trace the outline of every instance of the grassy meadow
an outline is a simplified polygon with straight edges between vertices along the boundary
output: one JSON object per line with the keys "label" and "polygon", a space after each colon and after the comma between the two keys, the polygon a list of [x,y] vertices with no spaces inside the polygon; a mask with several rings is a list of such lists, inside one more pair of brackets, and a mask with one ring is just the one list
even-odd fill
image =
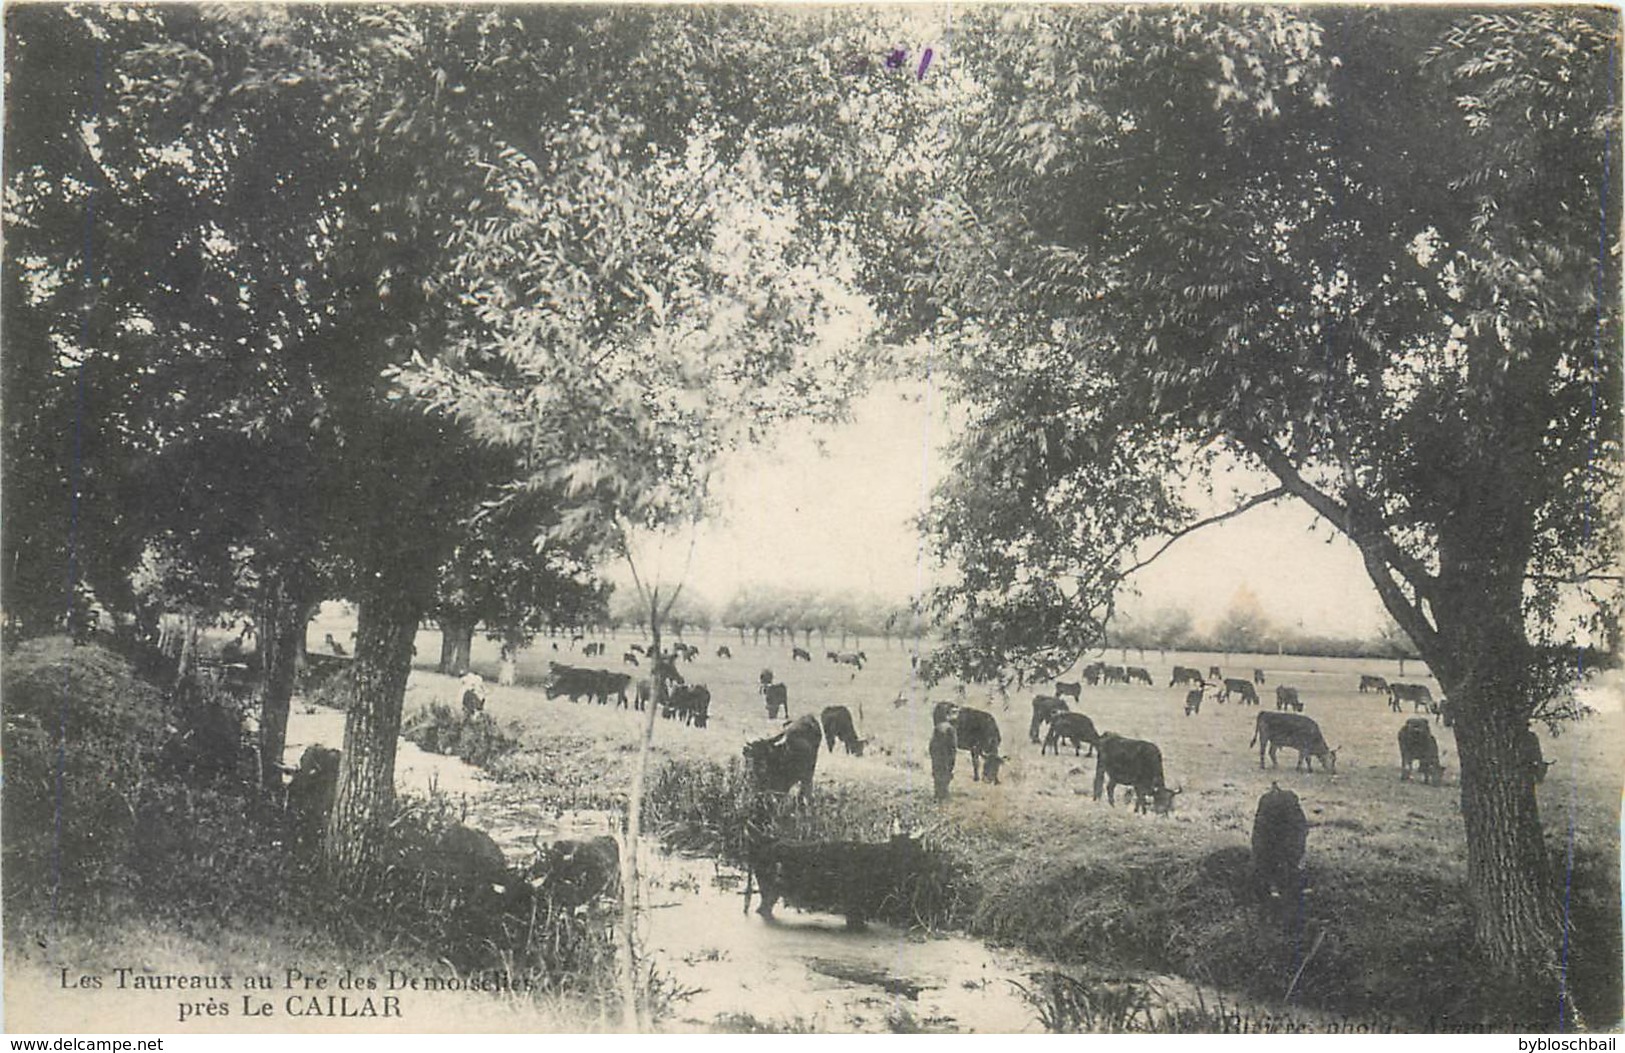
{"label": "grassy meadow", "polygon": [[[788,685],[792,715],[845,704],[870,744],[864,758],[824,753],[819,760],[815,831],[824,836],[880,838],[897,822],[932,839],[956,858],[964,877],[951,905],[931,920],[1068,961],[1161,969],[1261,997],[1293,998],[1329,1010],[1380,1016],[1426,1031],[1476,1025],[1505,1007],[1503,997],[1474,984],[1467,949],[1466,859],[1452,733],[1434,724],[1446,768],[1445,786],[1400,781],[1396,734],[1411,713],[1391,713],[1385,697],[1356,690],[1362,672],[1437,687],[1421,664],[1324,658],[1129,652],[1126,663],[1148,667],[1155,685],[1085,687],[1079,706],[1100,728],[1159,744],[1169,786],[1183,788],[1172,817],[1153,817],[1092,800],[1093,761],[1070,752],[1045,757],[1028,739],[1031,697],[1051,684],[999,696],[984,686],[944,684],[928,690],[913,677],[906,649],[865,640],[869,661],[861,672],[827,661],[816,638],[813,663],[791,662],[788,647],[756,646],[720,632],[690,638],[702,655],[681,672],[712,692],[711,725],[705,731],[659,721],[654,768],[701,776],[735,764],[744,741],[774,732],[755,686],[764,667]],[[1569,869],[1569,907],[1578,935],[1569,953],[1570,975],[1593,1027],[1619,1021],[1619,745],[1625,738],[1617,679],[1588,689],[1598,713],[1554,738],[1540,728],[1545,757],[1556,762],[1538,793],[1552,851]],[[623,800],[636,752],[637,721],[629,710],[545,700],[539,688],[549,660],[636,673],[621,657],[637,637],[622,632],[599,658],[583,658],[568,642],[543,639],[520,658],[516,686],[489,688],[488,713],[519,731],[523,749],[500,768],[516,792],[573,807]],[[1296,751],[1282,751],[1279,769],[1261,771],[1252,738],[1257,707],[1208,703],[1194,716],[1183,715],[1184,688],[1167,688],[1172,665],[1221,666],[1229,677],[1265,672],[1261,694],[1272,711],[1275,685],[1293,685],[1339,755],[1335,774],[1295,772]],[[1310,888],[1302,903],[1261,910],[1245,889],[1246,854],[1255,802],[1274,780],[1299,794],[1312,825],[1307,856]],[[961,698],[990,711],[999,722],[1008,763],[998,787],[973,782],[963,753],[947,805],[932,805],[927,748],[931,703]],[[409,689],[407,711],[455,699],[455,681],[420,670]],[[496,645],[476,640],[473,668],[495,681]],[[425,631],[418,640],[419,665],[432,669],[439,635]],[[714,656],[725,643],[735,658]]]}

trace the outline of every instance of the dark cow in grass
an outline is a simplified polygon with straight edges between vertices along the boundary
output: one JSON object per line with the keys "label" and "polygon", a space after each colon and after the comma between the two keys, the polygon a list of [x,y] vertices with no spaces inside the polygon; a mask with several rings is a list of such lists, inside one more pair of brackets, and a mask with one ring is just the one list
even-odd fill
{"label": "dark cow in grass", "polygon": [[1073,682],[1055,681],[1055,698],[1060,699],[1071,698],[1075,701],[1081,701],[1081,682]]}
{"label": "dark cow in grass", "polygon": [[754,785],[761,790],[777,793],[787,793],[799,782],[801,797],[810,800],[817,760],[822,744],[822,730],[816,718],[809,715],[803,715],[777,735],[748,743],[743,751]]}
{"label": "dark cow in grass", "polygon": [[839,664],[850,665],[861,671],[867,659],[865,652],[859,651],[857,652],[844,652],[837,655],[836,660]]}
{"label": "dark cow in grass", "polygon": [[846,841],[814,841],[756,840],[747,847],[748,869],[745,893],[745,911],[749,910],[753,879],[761,894],[757,913],[770,918],[779,900],[799,908],[844,914],[848,928],[860,929],[888,903],[906,902],[929,857],[917,840],[899,834],[880,844]]}
{"label": "dark cow in grass", "polygon": [[1104,663],[1096,662],[1085,667],[1081,672],[1082,680],[1091,686],[1098,686],[1101,682],[1105,668]]}
{"label": "dark cow in grass", "polygon": [[620,889],[620,856],[618,844],[613,836],[601,835],[586,839],[561,839],[544,846],[538,843],[536,854],[525,875],[530,886],[540,894],[545,894],[556,907],[576,908],[600,897],[617,897]]}
{"label": "dark cow in grass", "polygon": [[1029,732],[1031,742],[1036,743],[1040,741],[1040,731],[1056,714],[1066,712],[1068,707],[1065,701],[1058,697],[1039,695],[1034,698],[1032,704],[1032,716]]}
{"label": "dark cow in grass", "polygon": [[680,720],[684,724],[702,729],[707,728],[711,695],[705,684],[685,685],[674,686],[668,694],[668,703],[662,715]]}
{"label": "dark cow in grass", "polygon": [[1117,785],[1123,784],[1132,788],[1137,800],[1165,787],[1162,759],[1159,747],[1150,742],[1126,738],[1110,732],[1099,735],[1095,745],[1097,756],[1094,797],[1098,802],[1104,787],[1109,804],[1115,805],[1114,793]]}
{"label": "dark cow in grass", "polygon": [[1243,704],[1260,705],[1260,699],[1253,684],[1250,680],[1238,678],[1223,678],[1224,695],[1227,702],[1231,695],[1239,695]]}
{"label": "dark cow in grass", "polygon": [[1169,687],[1173,687],[1185,684],[1193,684],[1199,687],[1205,686],[1205,682],[1198,669],[1175,665],[1173,669]]}
{"label": "dark cow in grass", "polygon": [[1319,758],[1325,771],[1335,771],[1337,750],[1328,748],[1318,724],[1311,718],[1293,713],[1263,711],[1259,714],[1255,726],[1255,734],[1249,745],[1259,745],[1260,769],[1264,768],[1264,758],[1267,750],[1271,766],[1278,766],[1276,755],[1278,749],[1284,747],[1298,750],[1299,756],[1295,769],[1304,768],[1313,773],[1313,758]]}
{"label": "dark cow in grass", "polygon": [[1184,709],[1186,717],[1199,712],[1203,700],[1204,688],[1198,687],[1192,689],[1187,692]]}
{"label": "dark cow in grass", "polygon": [[1376,692],[1386,694],[1389,688],[1388,683],[1384,677],[1379,676],[1362,674],[1360,678],[1359,687],[1359,693]]}
{"label": "dark cow in grass", "polygon": [[952,723],[946,719],[935,723],[928,750],[932,769],[934,800],[946,801],[955,766],[958,747],[957,733]]}
{"label": "dark cow in grass", "polygon": [[1276,688],[1276,711],[1283,711],[1292,710],[1300,713],[1304,708],[1296,687],[1281,685]]}
{"label": "dark cow in grass", "polygon": [[1414,712],[1420,711],[1432,713],[1434,705],[1430,689],[1424,684],[1391,683],[1389,689],[1392,709],[1398,711],[1404,702],[1412,702]]}
{"label": "dark cow in grass", "polygon": [[957,734],[959,748],[971,753],[973,769],[973,781],[980,781],[984,771],[989,782],[995,785],[999,784],[998,772],[1005,759],[999,755],[1001,738],[997,724],[993,716],[985,711],[967,707],[958,707],[951,718]]}
{"label": "dark cow in grass", "polygon": [[327,819],[334,803],[340,767],[340,750],[311,744],[301,756],[298,768],[293,771],[287,789],[287,811],[293,848],[303,850],[313,849],[320,843]]}
{"label": "dark cow in grass", "polygon": [[1147,686],[1152,686],[1153,682],[1150,674],[1148,670],[1142,667],[1128,667],[1126,670],[1126,682],[1130,684],[1138,682],[1145,684]]}
{"label": "dark cow in grass", "polygon": [[716,655],[717,658],[731,660],[733,657],[731,650],[728,646],[724,645],[717,648]]}
{"label": "dark cow in grass", "polygon": [[1423,716],[1407,720],[1398,733],[1398,742],[1401,754],[1402,768],[1402,781],[1410,781],[1412,763],[1416,764],[1425,785],[1442,782],[1443,769],[1440,762],[1438,745],[1432,734],[1429,720]]}
{"label": "dark cow in grass", "polygon": [[800,647],[792,647],[792,661],[800,661],[811,662],[812,660],[810,652]]}
{"label": "dark cow in grass", "polygon": [[1048,732],[1040,754],[1052,749],[1058,754],[1061,740],[1069,741],[1074,745],[1075,756],[1081,753],[1082,746],[1088,745],[1090,755],[1094,754],[1094,746],[1100,737],[1089,717],[1080,713],[1062,712],[1054,715],[1051,719]]}
{"label": "dark cow in grass", "polygon": [[821,722],[828,751],[833,752],[837,740],[841,743],[849,755],[862,757],[865,742],[858,737],[850,710],[844,706],[831,706],[823,709],[821,713]]}
{"label": "dark cow in grass", "polygon": [[777,719],[781,714],[788,719],[788,698],[786,685],[782,683],[765,684],[762,688],[768,719]]}
{"label": "dark cow in grass", "polygon": [[1108,684],[1115,683],[1127,685],[1129,681],[1128,670],[1122,665],[1113,666],[1109,665],[1104,667],[1102,674],[1103,681]]}
{"label": "dark cow in grass", "polygon": [[1266,896],[1274,894],[1296,899],[1302,889],[1302,864],[1306,847],[1308,823],[1296,794],[1274,785],[1260,798],[1252,830],[1251,847],[1253,870],[1260,892]]}
{"label": "dark cow in grass", "polygon": [[1538,785],[1543,782],[1548,768],[1555,762],[1544,761],[1539,738],[1533,728],[1526,728],[1521,737],[1519,764],[1524,777],[1532,784]]}

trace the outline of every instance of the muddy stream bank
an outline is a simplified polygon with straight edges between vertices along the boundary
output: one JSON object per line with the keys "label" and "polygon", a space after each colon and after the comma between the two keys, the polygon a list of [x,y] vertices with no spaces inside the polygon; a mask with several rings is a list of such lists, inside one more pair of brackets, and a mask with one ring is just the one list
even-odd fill
{"label": "muddy stream bank", "polygon": [[[874,1032],[917,1030],[944,1032],[1043,1032],[1039,1012],[1021,991],[1037,987],[1032,976],[1061,969],[1060,964],[958,935],[919,936],[886,924],[871,923],[865,931],[848,931],[843,917],[780,906],[774,920],[743,911],[744,871],[712,858],[683,856],[645,841],[639,863],[646,882],[638,942],[644,953],[684,996],[660,1027],[665,1031],[751,1029]],[[397,790],[408,796],[445,793],[466,807],[468,823],[487,832],[515,865],[528,861],[538,842],[605,834],[620,837],[616,815],[608,812],[557,812],[492,779],[456,757],[430,754],[402,739],[396,763]],[[1204,1005],[1239,1012],[1249,1029],[1270,1018],[1292,1028],[1316,1027],[1316,1015],[1295,1007],[1271,1006],[1200,990],[1178,977],[1135,975],[1122,977],[1152,987],[1159,1008]],[[343,746],[344,713],[296,706],[288,726],[286,760],[293,765],[307,745]]]}

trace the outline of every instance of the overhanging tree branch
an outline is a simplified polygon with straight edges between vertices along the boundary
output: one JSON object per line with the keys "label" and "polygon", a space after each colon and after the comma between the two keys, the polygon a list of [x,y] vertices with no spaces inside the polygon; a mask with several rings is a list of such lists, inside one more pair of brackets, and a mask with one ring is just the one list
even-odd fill
{"label": "overhanging tree branch", "polygon": [[1152,563],[1177,541],[1193,532],[1235,517],[1253,508],[1276,500],[1291,493],[1286,486],[1280,486],[1251,497],[1225,512],[1196,521],[1174,532],[1148,557],[1133,564],[1120,573],[1119,578],[1125,578]]}

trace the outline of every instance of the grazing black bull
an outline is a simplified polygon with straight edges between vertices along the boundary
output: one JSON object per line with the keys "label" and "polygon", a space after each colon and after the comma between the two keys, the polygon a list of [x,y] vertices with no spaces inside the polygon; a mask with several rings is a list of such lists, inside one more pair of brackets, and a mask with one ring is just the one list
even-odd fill
{"label": "grazing black bull", "polygon": [[702,684],[689,685],[685,684],[673,687],[667,697],[667,703],[661,716],[678,719],[684,724],[703,729],[707,726],[711,696],[707,687]]}
{"label": "grazing black bull", "polygon": [[1096,662],[1085,667],[1081,673],[1084,682],[1092,686],[1098,686],[1101,682],[1105,668],[1104,663]]}
{"label": "grazing black bull", "polygon": [[1039,695],[1034,698],[1032,704],[1032,717],[1029,730],[1031,742],[1036,743],[1040,741],[1040,729],[1057,714],[1068,711],[1067,703],[1058,697]]}
{"label": "grazing black bull", "polygon": [[1165,787],[1161,751],[1153,742],[1125,738],[1114,733],[1108,732],[1099,736],[1095,745],[1097,756],[1094,797],[1098,802],[1104,786],[1109,805],[1115,805],[1114,792],[1118,783],[1130,786],[1138,799]]}
{"label": "grazing black bull", "polygon": [[1089,718],[1085,714],[1069,712],[1059,712],[1052,716],[1046,738],[1041,750],[1041,755],[1052,748],[1058,756],[1060,741],[1065,740],[1074,744],[1075,756],[1080,754],[1083,746],[1088,744],[1090,756],[1094,754],[1094,747],[1099,738],[1099,734]]}
{"label": "grazing black bull", "polygon": [[811,662],[812,660],[810,652],[800,647],[792,647],[792,661],[800,661]]}
{"label": "grazing black bull", "polygon": [[1521,740],[1519,763],[1524,776],[1532,784],[1538,785],[1543,782],[1548,768],[1555,762],[1544,761],[1539,738],[1533,728],[1525,728]]}
{"label": "grazing black bull", "polygon": [[1204,693],[1203,687],[1192,688],[1187,693],[1184,708],[1185,715],[1189,716],[1200,711]]}
{"label": "grazing black bull", "polygon": [[1398,711],[1402,703],[1408,701],[1413,704],[1413,712],[1420,711],[1433,713],[1434,705],[1430,689],[1425,684],[1392,683],[1389,687],[1391,709]]}
{"label": "grazing black bull", "polygon": [[421,874],[426,889],[464,900],[486,900],[494,895],[506,899],[518,899],[524,890],[523,877],[509,867],[501,849],[486,832],[460,824],[452,824],[435,830],[421,831],[406,835],[398,845],[401,863]]}
{"label": "grazing black bull", "polygon": [[731,650],[728,646],[724,645],[718,647],[716,654],[717,659],[726,659],[731,660],[733,657]]}
{"label": "grazing black bull", "polygon": [[1259,745],[1260,769],[1264,768],[1264,757],[1267,749],[1271,766],[1278,766],[1276,752],[1280,747],[1294,748],[1300,752],[1295,769],[1302,767],[1313,773],[1313,758],[1319,758],[1325,771],[1335,771],[1337,749],[1329,749],[1318,725],[1312,718],[1296,714],[1264,711],[1258,715],[1253,739],[1248,745]]}
{"label": "grazing black bull", "polygon": [[623,653],[623,663],[636,667],[640,666],[639,658],[633,653],[629,651]]}
{"label": "grazing black bull", "polygon": [[831,706],[823,709],[821,713],[821,719],[826,744],[829,751],[833,752],[837,741],[841,742],[848,754],[862,757],[865,741],[858,737],[850,710],[844,706]]}
{"label": "grazing black bull", "polygon": [[984,770],[989,782],[995,785],[999,784],[998,772],[1005,758],[999,755],[1000,733],[996,722],[992,715],[982,710],[966,707],[958,707],[951,718],[957,734],[959,748],[971,753],[973,769],[973,781],[980,781]]}
{"label": "grazing black bull", "polygon": [[286,807],[294,848],[301,850],[312,849],[320,843],[327,819],[334,803],[340,767],[340,750],[313,745],[307,747],[301,756],[298,768],[293,771],[287,789]]}
{"label": "grazing black bull", "polygon": [[1377,692],[1386,694],[1390,688],[1385,677],[1362,674],[1360,678],[1359,687],[1359,693]]}
{"label": "grazing black bull", "polygon": [[1306,846],[1308,823],[1296,794],[1272,784],[1271,789],[1261,796],[1255,815],[1251,840],[1251,852],[1253,869],[1260,893],[1266,896],[1277,894],[1296,899],[1302,888],[1301,868]]}
{"label": "grazing black bull", "polygon": [[950,702],[938,702],[933,705],[932,720],[933,726],[946,722],[952,722],[954,713],[958,708],[957,704]]}
{"label": "grazing black bull", "polygon": [[1174,687],[1183,684],[1193,684],[1200,688],[1206,685],[1198,669],[1175,665],[1173,669],[1169,687]]}
{"label": "grazing black bull", "polygon": [[848,928],[860,929],[889,902],[905,901],[929,857],[917,840],[899,834],[883,844],[843,841],[752,841],[747,850],[749,869],[746,882],[745,908],[748,912],[753,878],[762,896],[757,913],[771,918],[775,904],[780,901],[805,909],[834,911],[845,915]]}
{"label": "grazing black bull", "polygon": [[955,766],[958,746],[957,734],[951,721],[943,720],[935,724],[929,746],[935,801],[946,801]]}
{"label": "grazing black bull", "polygon": [[1264,685],[1266,681],[1264,671],[1260,668],[1255,668],[1253,672],[1253,682],[1257,685]]}
{"label": "grazing black bull", "polygon": [[810,801],[818,754],[822,746],[822,730],[817,720],[810,715],[803,715],[777,735],[748,743],[743,751],[754,784],[760,790],[777,793],[788,793],[791,787],[800,784],[800,795]]}
{"label": "grazing black bull", "polygon": [[1130,684],[1137,682],[1141,682],[1148,686],[1152,686],[1153,682],[1148,670],[1142,667],[1128,667],[1126,670],[1126,682]]}
{"label": "grazing black bull", "polygon": [[1293,710],[1297,712],[1302,712],[1304,708],[1296,687],[1281,685],[1276,688],[1276,707],[1277,711]]}
{"label": "grazing black bull", "polygon": [[630,675],[602,670],[585,669],[550,663],[550,674],[544,685],[544,694],[549,700],[561,695],[567,695],[573,703],[584,697],[594,699],[601,705],[607,704],[610,695],[615,695],[619,706],[624,708],[626,704],[626,693],[633,683]]}
{"label": "grazing black bull", "polygon": [[544,846],[538,844],[536,854],[525,876],[533,889],[549,898],[556,907],[575,908],[603,896],[615,897],[620,891],[620,849],[614,837],[601,835],[587,839],[561,839]]}
{"label": "grazing black bull", "polygon": [[1055,681],[1055,698],[1060,699],[1071,698],[1075,701],[1081,702],[1081,683],[1074,682]]}
{"label": "grazing black bull", "polygon": [[1402,768],[1401,781],[1410,781],[1412,763],[1416,764],[1424,783],[1429,785],[1442,782],[1443,770],[1440,762],[1438,745],[1432,734],[1428,718],[1418,717],[1407,720],[1398,733],[1398,742],[1401,754]]}
{"label": "grazing black bull", "polygon": [[788,705],[787,686],[782,683],[772,683],[762,686],[768,719],[777,719],[781,714],[788,719]]}
{"label": "grazing black bull", "polygon": [[1230,695],[1235,694],[1240,696],[1243,704],[1260,705],[1260,699],[1252,682],[1248,680],[1239,678],[1223,678],[1224,697],[1228,701]]}
{"label": "grazing black bull", "polygon": [[1456,714],[1456,703],[1445,697],[1440,697],[1435,712],[1436,719],[1442,723],[1444,727],[1450,728],[1454,726]]}
{"label": "grazing black bull", "polygon": [[1220,667],[1214,665],[1209,668],[1208,674],[1209,678],[1217,680],[1224,679]]}
{"label": "grazing black bull", "polygon": [[1115,683],[1127,685],[1129,681],[1128,670],[1123,666],[1108,666],[1103,667],[1102,675],[1103,681],[1108,684]]}
{"label": "grazing black bull", "polygon": [[850,665],[861,671],[864,663],[867,659],[866,654],[861,651],[856,652],[844,652],[837,655],[836,660],[839,664]]}

